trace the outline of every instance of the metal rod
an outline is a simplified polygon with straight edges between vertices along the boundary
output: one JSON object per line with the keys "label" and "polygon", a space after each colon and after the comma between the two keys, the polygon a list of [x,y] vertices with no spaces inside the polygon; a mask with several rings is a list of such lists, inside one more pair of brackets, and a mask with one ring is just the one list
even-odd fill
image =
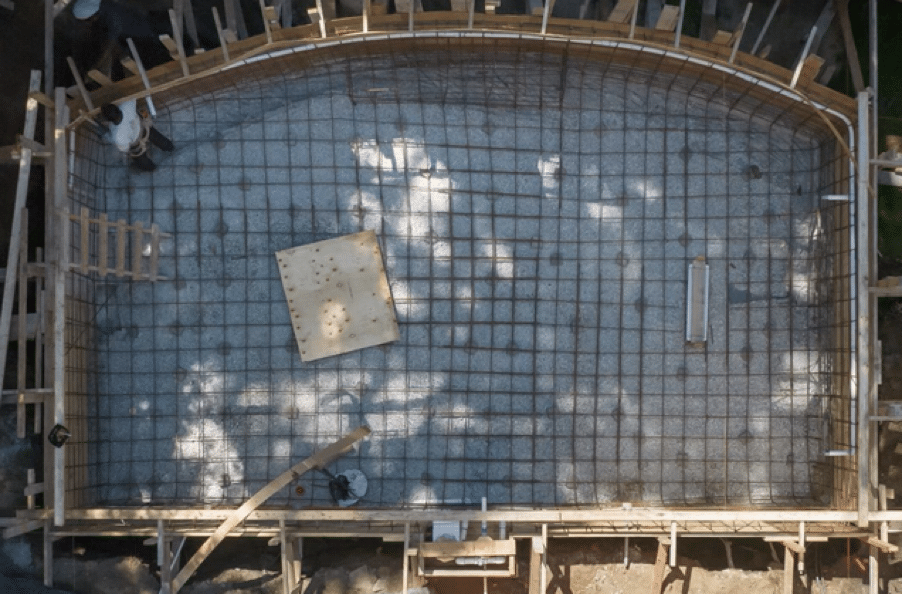
{"label": "metal rod", "polygon": [[795,88],[807,57],[811,48],[811,46],[817,31],[817,27],[815,25],[811,30],[806,41],[806,43],[800,56],[790,83],[790,88]]}

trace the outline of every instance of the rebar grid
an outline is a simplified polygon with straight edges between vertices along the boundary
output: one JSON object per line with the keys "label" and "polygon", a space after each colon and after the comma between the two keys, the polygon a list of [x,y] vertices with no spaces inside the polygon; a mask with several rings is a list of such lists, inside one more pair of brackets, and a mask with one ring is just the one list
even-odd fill
{"label": "rebar grid", "polygon": [[[106,283],[97,315],[99,354],[93,484],[101,504],[238,502],[299,459],[360,422],[372,426],[373,437],[332,469],[360,467],[371,480],[363,505],[472,504],[485,495],[495,505],[550,506],[632,501],[672,505],[829,505],[833,478],[823,452],[832,446],[828,415],[849,350],[838,340],[850,327],[836,309],[848,306],[847,279],[838,262],[850,252],[833,244],[847,230],[819,196],[836,185],[834,143],[803,109],[777,113],[760,98],[677,75],[531,53],[447,55],[423,52],[368,56],[274,75],[269,64],[206,93],[202,85],[163,112],[157,123],[179,146],[152,175],[130,173],[112,147],[106,147],[105,209],[114,217],[155,222],[174,236],[160,264],[170,283]],[[273,251],[371,228],[379,233],[402,334],[400,342],[307,364],[301,363],[290,327]],[[699,254],[711,265],[710,340],[704,348],[685,345],[686,265]],[[328,504],[326,478],[308,475],[305,494],[281,493],[273,503]]]}

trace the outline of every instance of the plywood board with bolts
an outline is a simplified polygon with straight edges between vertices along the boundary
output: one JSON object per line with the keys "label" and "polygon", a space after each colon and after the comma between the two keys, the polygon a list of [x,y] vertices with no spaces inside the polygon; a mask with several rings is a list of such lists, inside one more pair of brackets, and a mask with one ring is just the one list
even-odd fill
{"label": "plywood board with bolts", "polygon": [[383,264],[381,252],[374,231],[363,232],[281,251],[276,254],[291,319],[301,356],[305,362],[398,340],[399,335],[394,306]]}

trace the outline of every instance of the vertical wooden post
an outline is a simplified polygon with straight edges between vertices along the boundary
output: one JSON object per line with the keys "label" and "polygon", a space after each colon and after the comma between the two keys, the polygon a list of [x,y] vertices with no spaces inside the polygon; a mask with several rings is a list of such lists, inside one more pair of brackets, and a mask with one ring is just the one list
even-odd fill
{"label": "vertical wooden post", "polygon": [[184,48],[182,32],[182,24],[181,20],[177,19],[176,13],[174,9],[169,9],[168,13],[171,25],[173,29],[173,38],[177,47],[178,56],[183,75],[187,77],[190,75],[190,71],[187,62],[185,49]]}
{"label": "vertical wooden post", "polygon": [[319,16],[318,24],[319,26],[321,37],[323,38],[327,37],[327,30],[325,21],[326,19],[322,0],[316,0],[316,9]]}
{"label": "vertical wooden post", "polygon": [[368,21],[370,13],[371,7],[371,0],[364,0],[363,4],[362,21],[362,28],[364,33],[369,32],[369,23]]}
{"label": "vertical wooden post", "polygon": [[783,588],[783,594],[792,594],[794,587],[794,561],[792,552],[788,546],[784,546],[784,565]]}
{"label": "vertical wooden post", "polygon": [[857,273],[857,303],[856,320],[857,334],[856,339],[857,349],[855,369],[856,373],[853,379],[857,408],[855,453],[857,457],[858,491],[858,526],[863,528],[869,525],[869,514],[871,503],[871,472],[875,470],[870,468],[870,412],[871,398],[876,399],[876,394],[871,394],[871,359],[869,355],[871,348],[871,318],[869,293],[870,275],[869,182],[870,161],[869,152],[869,93],[865,91],[858,94],[857,144],[856,215],[855,220],[856,226],[855,245]]}
{"label": "vertical wooden post", "polygon": [[405,521],[404,528],[404,542],[402,566],[402,592],[406,594],[408,590],[408,582],[409,562],[408,551],[410,543],[410,523]]}
{"label": "vertical wooden post", "polygon": [[303,537],[296,537],[296,544],[292,561],[294,580],[295,578],[295,585],[299,586],[303,586],[302,582],[303,578],[302,568],[303,550]]}
{"label": "vertical wooden post", "polygon": [[184,22],[189,35],[193,42],[195,47],[200,47],[200,43],[194,15],[193,7],[190,0],[175,0],[175,8],[179,23]]}
{"label": "vertical wooden post", "polygon": [[545,584],[541,582],[542,576],[542,561],[544,552],[544,548],[541,537],[535,536],[531,538],[530,561],[529,594],[544,594]]}
{"label": "vertical wooden post", "polygon": [[[29,486],[33,485],[36,481],[35,475],[35,471],[32,467],[27,470],[27,485]],[[34,495],[29,491],[26,495],[26,501],[27,509],[31,510],[35,508]]]}
{"label": "vertical wooden post", "polygon": [[[54,158],[54,187],[56,208],[60,215],[57,219],[62,227],[59,232],[59,242],[57,246],[57,265],[54,272],[54,306],[53,347],[54,352],[53,373],[54,407],[53,424],[65,424],[65,311],[66,303],[65,286],[70,225],[67,203],[68,164],[66,138],[66,127],[69,122],[69,114],[65,99],[65,90],[61,87],[57,87],[55,100],[56,110]],[[53,493],[54,525],[63,526],[65,519],[65,448],[53,448],[53,465],[54,481]]]}
{"label": "vertical wooden post", "polygon": [[753,4],[751,1],[747,5],[745,12],[740,24],[739,29],[736,34],[736,37],[733,41],[733,45],[729,62],[733,64],[745,31]]}
{"label": "vertical wooden post", "polygon": [[541,34],[544,35],[546,34],[548,21],[550,17],[554,4],[554,0],[545,0],[545,4],[543,14],[541,29]]}
{"label": "vertical wooden post", "polygon": [[291,594],[293,582],[291,573],[293,573],[289,557],[289,546],[284,518],[279,520],[280,552],[283,594]]}
{"label": "vertical wooden post", "polygon": [[468,30],[472,30],[473,28],[475,12],[475,0],[470,0],[468,10]]}
{"label": "vertical wooden post", "polygon": [[170,542],[165,533],[164,521],[161,519],[157,521],[157,530],[158,534],[157,541],[157,562],[160,568],[161,594],[174,594],[172,591],[172,551],[170,547]]}
{"label": "vertical wooden post", "polygon": [[673,568],[677,566],[677,527],[676,522],[671,522],[670,539],[670,552],[669,565]]}

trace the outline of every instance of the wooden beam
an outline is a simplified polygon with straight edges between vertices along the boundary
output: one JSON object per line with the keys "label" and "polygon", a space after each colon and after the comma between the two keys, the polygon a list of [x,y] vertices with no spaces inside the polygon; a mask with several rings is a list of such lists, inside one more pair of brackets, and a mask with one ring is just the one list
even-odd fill
{"label": "wooden beam", "polygon": [[547,29],[548,21],[554,6],[556,0],[545,0],[545,3],[542,17],[541,34],[545,36]]}
{"label": "wooden beam", "polygon": [[655,30],[674,32],[678,23],[679,17],[679,7],[672,5],[664,5],[661,10],[661,12],[654,26]]}
{"label": "wooden beam", "polygon": [[880,551],[884,553],[893,554],[900,550],[899,546],[895,545],[876,536],[869,536],[860,540],[871,547],[875,547]]}
{"label": "wooden beam", "polygon": [[87,77],[102,86],[109,86],[113,84],[113,81],[107,76],[98,70],[92,69],[86,73]]}
{"label": "wooden beam", "polygon": [[405,521],[404,528],[404,540],[402,558],[402,593],[408,593],[409,557],[408,551],[410,544],[410,523]]}
{"label": "wooden beam", "polygon": [[174,0],[174,7],[179,23],[184,23],[186,28],[195,48],[200,48],[201,46],[197,30],[193,7],[190,0]]}
{"label": "wooden beam", "polygon": [[363,425],[341,439],[288,469],[261,489],[237,509],[232,512],[211,537],[206,540],[173,581],[173,594],[179,591],[188,579],[230,531],[280,489],[310,470],[323,467],[352,448],[360,440],[370,434],[370,429]]}
{"label": "wooden beam", "polygon": [[39,520],[25,520],[8,527],[3,530],[3,538],[7,539],[22,535],[44,527],[45,521],[41,519]]}

